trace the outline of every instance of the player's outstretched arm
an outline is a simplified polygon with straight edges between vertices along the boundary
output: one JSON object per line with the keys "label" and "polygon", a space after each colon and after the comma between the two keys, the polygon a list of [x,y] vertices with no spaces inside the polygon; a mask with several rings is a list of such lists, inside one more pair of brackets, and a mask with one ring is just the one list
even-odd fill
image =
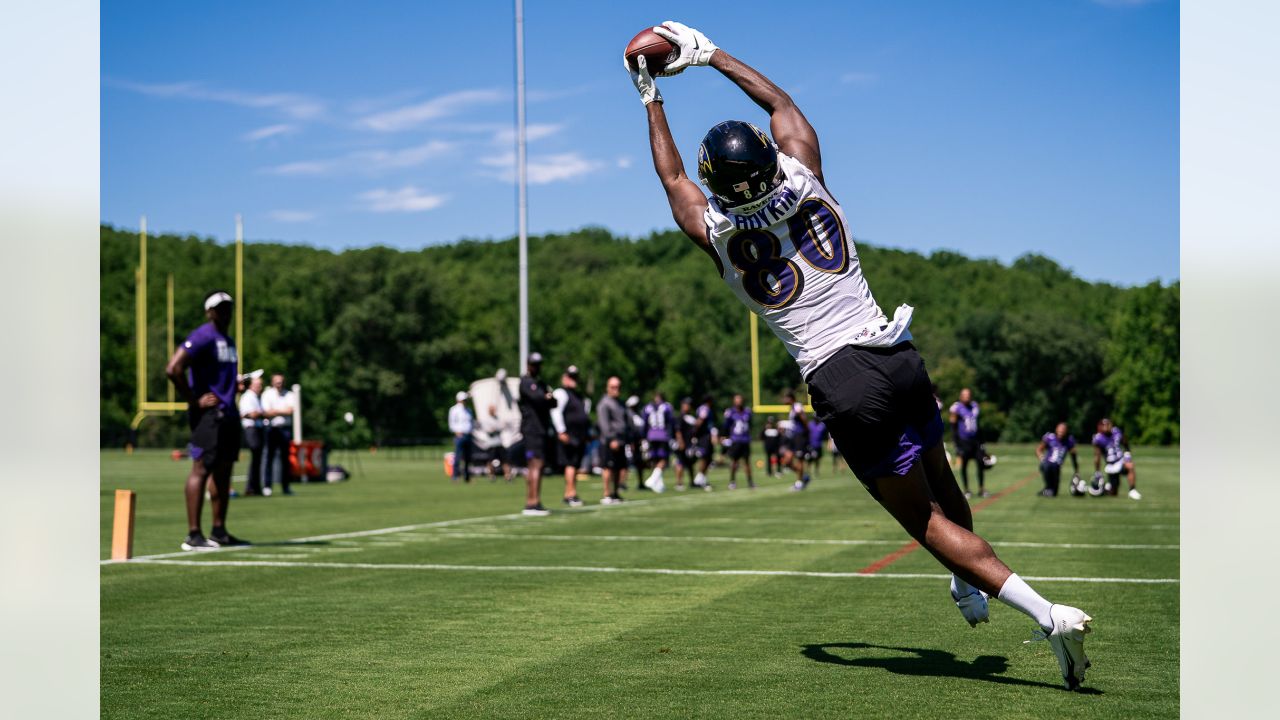
{"label": "player's outstretched arm", "polygon": [[783,152],[797,159],[816,175],[820,181],[825,182],[822,170],[819,142],[816,132],[788,94],[758,71],[723,50],[717,50],[711,57],[709,65],[718,70],[742,89],[753,101],[770,114],[770,128],[774,139]]}
{"label": "player's outstretched arm", "polygon": [[673,216],[682,231],[719,264],[719,257],[711,246],[703,217],[708,203],[700,188],[685,174],[682,160],[672,137],[665,115],[663,100],[655,82],[648,70],[646,58],[642,55],[637,58],[638,69],[633,69],[624,56],[623,63],[646,109],[654,167],[666,192]]}
{"label": "player's outstretched arm", "polygon": [[701,189],[686,175],[682,160],[670,131],[662,102],[651,102],[646,107],[649,129],[649,136],[654,167],[666,193],[673,216],[679,228],[702,249],[718,259],[710,244],[704,215],[708,202]]}

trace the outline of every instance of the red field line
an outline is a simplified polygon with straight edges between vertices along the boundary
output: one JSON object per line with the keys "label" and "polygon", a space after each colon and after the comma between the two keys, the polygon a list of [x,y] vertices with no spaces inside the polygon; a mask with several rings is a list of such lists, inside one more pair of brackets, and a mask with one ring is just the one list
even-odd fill
{"label": "red field line", "polygon": [[[912,540],[858,571],[859,573],[868,574],[876,573],[917,549],[921,547],[918,542]],[[1032,473],[1010,486],[983,500],[971,508],[971,512],[975,513],[987,507],[999,499],[1020,489],[1030,482],[1038,474]]]}

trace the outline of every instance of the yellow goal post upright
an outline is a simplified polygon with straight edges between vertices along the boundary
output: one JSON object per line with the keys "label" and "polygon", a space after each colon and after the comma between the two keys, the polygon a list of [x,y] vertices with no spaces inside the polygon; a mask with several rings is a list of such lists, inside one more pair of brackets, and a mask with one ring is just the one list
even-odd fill
{"label": "yellow goal post upright", "polygon": [[[135,431],[148,415],[167,415],[187,409],[186,403],[175,400],[174,390],[171,384],[166,383],[166,400],[150,400],[147,389],[148,369],[147,280],[148,276],[147,255],[147,220],[145,215],[140,218],[139,243],[139,262],[135,272],[135,289],[136,391],[137,409],[130,426]],[[235,340],[238,348],[242,348],[244,344],[243,251],[243,227],[241,215],[237,214],[235,220],[236,231],[235,252],[235,308],[234,312]],[[175,346],[173,294],[174,290],[174,276],[169,272],[166,284],[166,340],[170,352]],[[243,372],[243,362],[241,358],[237,372]]]}
{"label": "yellow goal post upright", "polygon": [[[752,411],[757,414],[769,413],[784,414],[789,412],[791,408],[785,404],[771,403],[765,403],[761,393],[761,379],[759,355],[758,316],[754,313],[748,312],[749,318],[752,386]],[[805,399],[804,409],[806,413],[812,414],[813,410],[808,400],[807,386],[800,382],[795,389],[797,399]]]}

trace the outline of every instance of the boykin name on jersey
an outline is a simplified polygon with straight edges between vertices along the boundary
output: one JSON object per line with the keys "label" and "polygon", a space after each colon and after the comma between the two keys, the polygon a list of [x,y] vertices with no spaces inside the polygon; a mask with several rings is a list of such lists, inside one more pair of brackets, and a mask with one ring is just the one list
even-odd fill
{"label": "boykin name on jersey", "polygon": [[785,178],[773,197],[760,208],[746,215],[731,214],[712,197],[704,216],[709,239],[720,261],[723,278],[748,309],[762,317],[796,360],[805,378],[845,345],[886,347],[910,340],[909,326],[913,309],[905,304],[897,308],[891,321],[879,308],[864,278],[842,209],[813,173],[796,159],[778,152],[778,165]]}

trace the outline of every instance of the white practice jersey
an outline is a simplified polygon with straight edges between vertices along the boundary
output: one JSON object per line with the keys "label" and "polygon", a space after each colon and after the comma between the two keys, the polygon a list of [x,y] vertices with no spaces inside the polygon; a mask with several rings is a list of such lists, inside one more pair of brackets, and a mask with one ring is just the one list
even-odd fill
{"label": "white practice jersey", "polygon": [[902,304],[890,322],[875,301],[862,274],[856,250],[842,210],[811,171],[794,158],[779,152],[778,163],[786,177],[765,206],[748,215],[729,214],[712,198],[705,214],[710,240],[719,258],[723,278],[749,310],[761,316],[797,361],[805,378],[845,345],[888,347],[911,339],[908,327],[914,309]]}

